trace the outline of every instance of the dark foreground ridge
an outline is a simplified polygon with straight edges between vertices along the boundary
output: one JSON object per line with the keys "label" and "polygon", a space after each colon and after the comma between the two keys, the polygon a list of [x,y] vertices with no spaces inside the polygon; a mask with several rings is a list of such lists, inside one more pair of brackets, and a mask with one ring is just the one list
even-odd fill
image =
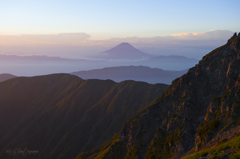
{"label": "dark foreground ridge", "polygon": [[213,151],[199,154],[192,158],[206,157],[207,158],[212,157],[213,158],[220,155],[228,158],[234,156],[240,155],[240,139],[236,138],[240,133],[240,54],[240,36],[235,33],[228,43],[214,50],[208,54],[194,67],[181,77],[174,80],[165,92],[149,107],[127,122],[124,126],[121,131],[117,133],[114,137],[99,148],[79,154],[76,158],[87,159],[85,158],[112,159],[126,159],[173,158],[180,158],[209,147],[213,147],[220,144],[229,143],[233,137],[235,144],[231,144]]}
{"label": "dark foreground ridge", "polygon": [[81,152],[98,147],[111,138],[116,132],[120,131],[121,127],[131,118],[135,116],[138,112],[146,107],[165,91],[168,85],[162,84],[158,84],[152,85],[144,82],[126,81],[119,83],[109,80],[83,80],[79,77],[67,74],[54,74],[50,75],[33,77],[19,77],[5,81],[0,83],[0,159],[22,158],[27,159],[59,159],[74,158]]}
{"label": "dark foreground ridge", "polygon": [[0,74],[0,82],[2,82],[16,77],[16,76],[9,74]]}

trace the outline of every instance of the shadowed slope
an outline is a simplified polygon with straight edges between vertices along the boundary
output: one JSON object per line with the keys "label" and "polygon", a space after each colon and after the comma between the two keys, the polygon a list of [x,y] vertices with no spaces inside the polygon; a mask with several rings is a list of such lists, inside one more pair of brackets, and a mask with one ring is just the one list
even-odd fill
{"label": "shadowed slope", "polygon": [[[125,81],[120,83],[116,83],[110,80],[83,80],[76,76],[65,74],[55,74],[51,75],[34,77],[21,77],[13,79],[0,83],[0,144],[1,150],[0,154],[1,158],[13,158],[7,151],[17,148],[32,150],[38,150],[38,153],[25,156],[25,158],[73,158],[83,150],[94,148],[109,140],[112,135],[121,129],[122,125],[130,118],[136,115],[137,112],[149,104],[161,94],[168,86],[163,84],[151,85],[143,82]],[[21,154],[16,154],[16,157],[22,157]]]}

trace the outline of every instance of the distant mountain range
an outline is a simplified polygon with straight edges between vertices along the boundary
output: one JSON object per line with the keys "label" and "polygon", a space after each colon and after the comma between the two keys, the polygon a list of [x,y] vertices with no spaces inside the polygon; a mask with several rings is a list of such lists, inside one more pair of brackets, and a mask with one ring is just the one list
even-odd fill
{"label": "distant mountain range", "polygon": [[169,55],[171,56],[156,56],[145,53],[135,48],[128,43],[122,43],[104,52],[100,53],[92,59],[70,59],[58,57],[38,56],[28,56],[6,55],[0,55],[0,73],[8,73],[13,74],[19,76],[32,76],[49,74],[56,73],[67,73],[86,70],[99,69],[107,67],[128,66],[132,65],[135,66],[147,66],[153,68],[157,68],[165,70],[172,70],[179,71],[191,68],[196,64],[197,64],[198,60],[181,56]]}
{"label": "distant mountain range", "polygon": [[[131,118],[135,116],[138,112],[144,109],[160,95],[165,91],[168,85],[162,84],[157,84],[153,85],[144,82],[126,81],[119,83],[109,80],[83,80],[77,76],[66,74],[52,74],[52,75],[29,77],[19,77],[5,81],[0,83],[0,158],[9,159],[15,158],[38,159],[51,159],[56,158],[61,159],[72,158],[76,157],[78,153],[98,147],[111,138],[116,132],[120,131],[121,127]],[[14,153],[17,149],[33,151],[39,151],[35,154],[28,154],[25,156],[19,152]]]}
{"label": "distant mountain range", "polygon": [[144,61],[149,61],[154,62],[152,61],[161,62],[179,62],[179,63],[183,62],[181,63],[186,62],[191,62],[189,61],[194,62],[192,61],[196,62],[200,61],[194,58],[188,58],[184,56],[174,55],[172,55],[166,56],[161,55],[159,56],[152,57]]}
{"label": "distant mountain range", "polygon": [[16,77],[16,76],[9,74],[0,74],[0,82],[2,82]]}
{"label": "distant mountain range", "polygon": [[6,55],[0,55],[0,73],[5,73],[5,72],[19,76],[32,76],[49,74],[56,73],[67,73],[72,72],[76,70],[83,69],[92,69],[97,67],[97,65],[101,65],[102,62],[88,60],[80,59],[68,59],[59,57],[39,56],[28,56]]}
{"label": "distant mountain range", "polygon": [[[157,68],[165,70],[172,70],[179,71],[191,68],[196,64],[197,64],[198,60],[192,58],[188,58],[183,56],[177,56],[173,55],[167,56],[157,56],[153,57],[145,54],[140,53],[139,56],[132,56],[137,58],[131,58],[131,60],[125,60],[121,57],[114,59],[116,60],[108,59],[94,60],[76,59],[69,59],[57,57],[39,56],[27,56],[5,55],[0,55],[0,73],[5,73],[5,72],[19,76],[28,76],[41,75],[55,73],[67,73],[86,70],[99,69],[107,67],[128,66],[132,65],[135,66],[147,66],[153,68]],[[115,54],[108,55],[114,57],[125,55],[127,53],[120,53],[115,56]],[[137,51],[130,46],[129,45],[130,50],[135,50],[135,53],[139,51]],[[130,44],[121,44],[125,46]],[[141,57],[141,59],[137,57]]]}
{"label": "distant mountain range", "polygon": [[28,60],[31,61],[31,60],[34,61],[73,61],[71,62],[76,61],[86,61],[83,59],[70,59],[58,57],[51,57],[43,55],[39,55],[27,56],[9,55],[6,55],[0,54],[0,61],[9,60],[24,61]]}
{"label": "distant mountain range", "polygon": [[178,71],[167,71],[160,69],[147,67],[145,66],[121,66],[119,67],[109,67],[101,69],[96,69],[87,71],[83,71],[73,72],[72,74],[80,77],[84,79],[104,79],[102,80],[110,79],[116,82],[120,82],[126,80],[144,81],[152,84],[159,83],[171,84],[171,83],[174,79],[179,77],[186,73],[187,73],[188,70]]}
{"label": "distant mountain range", "polygon": [[182,56],[174,55],[164,56],[160,55],[162,56],[157,56],[149,58],[145,60],[140,61],[136,61],[135,64],[146,66],[148,66],[152,68],[160,68],[166,70],[179,70],[177,71],[188,69],[196,65],[199,61],[199,60],[193,58],[189,58]]}

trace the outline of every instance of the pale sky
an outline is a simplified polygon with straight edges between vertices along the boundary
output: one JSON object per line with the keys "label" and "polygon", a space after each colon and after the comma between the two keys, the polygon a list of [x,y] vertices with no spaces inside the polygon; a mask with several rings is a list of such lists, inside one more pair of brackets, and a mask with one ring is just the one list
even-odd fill
{"label": "pale sky", "polygon": [[160,55],[176,54],[200,59],[204,55],[213,49],[222,45],[231,37],[234,32],[240,32],[240,0],[141,0],[0,0],[0,54],[33,55],[42,55],[57,56],[77,58],[86,55],[95,54],[117,45],[123,42],[128,42],[135,47],[140,48],[144,51],[151,54]]}
{"label": "pale sky", "polygon": [[166,36],[174,34],[187,33],[196,33],[207,32],[211,30],[223,30],[240,31],[240,8],[239,10],[240,0],[164,0],[78,0],[0,0],[0,35],[45,34],[74,33],[85,33],[89,35],[91,40],[97,40],[113,38],[132,37],[145,37]]}

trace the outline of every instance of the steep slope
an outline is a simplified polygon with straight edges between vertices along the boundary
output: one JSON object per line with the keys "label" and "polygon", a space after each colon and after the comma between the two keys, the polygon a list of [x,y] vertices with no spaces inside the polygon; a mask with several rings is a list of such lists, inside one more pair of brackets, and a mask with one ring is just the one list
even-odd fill
{"label": "steep slope", "polygon": [[144,59],[154,56],[149,54],[148,54],[141,51],[137,49],[128,43],[122,43],[112,48],[101,53],[100,54],[100,58],[102,55],[102,58],[116,60],[137,60]]}
{"label": "steep slope", "polygon": [[159,83],[171,84],[171,83],[174,79],[179,77],[187,72],[187,70],[177,71],[168,71],[160,69],[147,67],[145,66],[121,66],[117,67],[109,67],[101,69],[97,69],[86,71],[73,72],[72,74],[84,79],[104,79],[102,80],[109,79],[113,80],[116,82],[120,82],[126,80],[131,80],[147,82],[152,84]]}
{"label": "steep slope", "polygon": [[16,76],[9,74],[0,74],[0,82],[2,82],[16,77]]}
{"label": "steep slope", "polygon": [[[84,150],[95,148],[111,138],[114,133],[118,132],[127,120],[136,115],[138,111],[149,105],[155,99],[169,86],[162,84],[151,85],[143,82],[127,81],[116,83],[110,80],[83,80],[76,76],[65,74],[54,74],[52,75],[33,77],[19,77],[0,83],[0,158],[12,158],[13,156],[17,158],[73,158],[79,153]],[[28,154],[25,156],[15,149],[18,148],[23,151],[26,149],[30,151],[37,151],[37,154]]]}
{"label": "steep slope", "polygon": [[[146,158],[180,158],[195,151],[198,151],[209,146],[213,146],[220,142],[225,133],[225,140],[229,140],[239,133],[240,117],[240,57],[240,36],[230,41],[225,45],[216,49],[202,58],[199,64],[192,68],[183,76],[173,81],[171,86],[148,108],[141,112],[125,124],[120,132],[98,149],[79,154],[76,158],[135,158],[139,159]],[[235,151],[239,151],[239,147]]]}

